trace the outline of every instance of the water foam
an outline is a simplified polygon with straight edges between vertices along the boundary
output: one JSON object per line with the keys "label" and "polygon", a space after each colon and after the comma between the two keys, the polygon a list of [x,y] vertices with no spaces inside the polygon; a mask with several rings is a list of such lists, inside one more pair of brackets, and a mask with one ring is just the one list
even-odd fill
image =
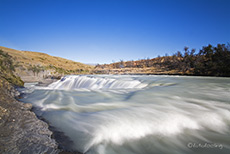
{"label": "water foam", "polygon": [[[216,134],[228,133],[229,128],[226,121],[230,122],[230,118],[225,116],[230,114],[228,110],[219,111],[219,108],[215,107],[211,109],[205,109],[201,108],[197,109],[196,114],[192,114],[192,110],[180,110],[186,108],[193,107],[192,105],[185,103],[182,105],[172,102],[173,106],[165,106],[165,104],[159,105],[135,106],[131,107],[117,108],[113,110],[104,109],[103,112],[93,112],[86,116],[84,115],[77,118],[76,113],[66,113],[65,116],[67,123],[72,123],[73,132],[78,132],[75,137],[80,143],[78,149],[85,153],[99,147],[110,145],[123,147],[125,144],[135,142],[139,140],[150,140],[152,138],[162,140],[160,139],[174,138],[174,143],[178,142],[178,146],[184,146],[177,137],[181,136],[185,136],[181,139],[187,140],[187,136],[199,138],[203,138],[203,140],[209,140],[204,136],[208,134],[208,130],[210,130]],[[164,143],[169,146],[173,143],[169,140]],[[101,108],[101,104],[94,104],[94,107]]]}
{"label": "water foam", "polygon": [[97,77],[89,76],[85,76],[69,75],[71,76],[66,76],[64,77],[60,80],[56,82],[55,82],[48,86],[49,89],[58,89],[65,90],[84,89],[90,89],[94,90],[101,89],[139,89],[143,88],[147,86],[148,85],[140,82],[141,81],[131,79],[125,80],[117,79],[113,78]]}

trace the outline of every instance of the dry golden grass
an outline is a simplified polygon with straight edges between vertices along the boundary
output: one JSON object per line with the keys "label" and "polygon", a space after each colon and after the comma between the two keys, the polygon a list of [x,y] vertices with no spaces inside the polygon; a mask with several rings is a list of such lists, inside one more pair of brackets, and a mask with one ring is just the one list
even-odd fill
{"label": "dry golden grass", "polygon": [[79,69],[85,70],[89,70],[93,69],[93,66],[88,65],[80,63],[81,62],[76,62],[62,58],[48,55],[48,54],[38,52],[24,51],[17,50],[4,47],[0,46],[0,50],[6,52],[13,57],[15,64],[20,65],[26,68],[30,65],[50,66],[50,65],[67,70],[71,70],[73,71]]}

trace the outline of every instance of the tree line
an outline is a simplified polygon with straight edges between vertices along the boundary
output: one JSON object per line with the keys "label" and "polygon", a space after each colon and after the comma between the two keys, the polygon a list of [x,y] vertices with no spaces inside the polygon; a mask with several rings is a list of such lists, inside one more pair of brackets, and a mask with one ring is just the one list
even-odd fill
{"label": "tree line", "polygon": [[95,68],[105,69],[134,68],[144,68],[149,67],[149,68],[153,67],[159,69],[167,71],[174,70],[179,74],[210,76],[230,76],[230,44],[217,44],[217,46],[213,46],[209,44],[208,46],[205,46],[201,49],[197,53],[195,49],[191,49],[191,50],[187,47],[185,47],[183,52],[179,51],[170,56],[167,53],[164,57],[158,56],[157,58],[149,59],[144,59],[136,61],[128,61],[124,62],[122,59],[120,62],[112,63],[113,64],[96,65]]}
{"label": "tree line", "polygon": [[188,47],[184,47],[184,55],[180,52],[178,52],[172,56],[173,60],[174,61],[167,61],[166,64],[169,68],[174,69],[178,69],[182,71],[182,73],[186,74],[186,72],[190,72],[195,75],[199,75],[218,76],[230,76],[230,45],[220,44],[219,43],[216,47],[211,45],[205,46],[197,53],[195,55],[195,48],[190,51]]}

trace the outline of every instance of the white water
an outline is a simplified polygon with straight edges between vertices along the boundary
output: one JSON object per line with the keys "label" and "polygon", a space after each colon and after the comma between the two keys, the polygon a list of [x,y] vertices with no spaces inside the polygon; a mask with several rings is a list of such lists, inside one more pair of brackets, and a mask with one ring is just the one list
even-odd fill
{"label": "white water", "polygon": [[118,79],[102,77],[86,76],[67,76],[65,77],[64,77],[60,80],[48,86],[48,89],[68,90],[81,89],[95,89],[93,90],[100,89],[137,89],[146,87],[147,85],[140,82],[140,81],[129,78],[124,80],[125,79]]}
{"label": "white water", "polygon": [[32,103],[42,110],[36,113],[44,117],[53,126],[67,135],[74,143],[67,148],[84,153],[91,154],[153,154],[166,153],[170,154],[174,153],[178,154],[189,153],[224,153],[228,154],[230,150],[230,78],[189,77],[169,76],[68,76],[44,88],[39,87],[25,97],[22,101]]}

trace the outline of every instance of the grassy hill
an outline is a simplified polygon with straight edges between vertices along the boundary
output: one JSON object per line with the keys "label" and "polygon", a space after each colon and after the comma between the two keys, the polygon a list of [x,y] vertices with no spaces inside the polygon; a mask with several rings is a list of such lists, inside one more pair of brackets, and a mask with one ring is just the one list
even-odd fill
{"label": "grassy hill", "polygon": [[[12,83],[14,85],[19,86],[23,86],[23,84],[24,84],[22,80],[14,74],[15,68],[13,64],[13,62],[12,58],[9,54],[4,52],[0,50],[0,85],[2,89],[3,85],[6,85],[3,83]],[[7,88],[5,87],[7,90],[8,88],[7,86]]]}
{"label": "grassy hill", "polygon": [[46,78],[47,77],[56,77],[68,74],[89,74],[93,68],[93,66],[88,65],[58,57],[48,55],[48,54],[37,52],[25,51],[21,51],[4,47],[0,46],[0,50],[5,53],[12,57],[13,63],[15,67],[15,69],[16,75],[20,76],[23,80],[23,77],[28,76],[34,76]]}

